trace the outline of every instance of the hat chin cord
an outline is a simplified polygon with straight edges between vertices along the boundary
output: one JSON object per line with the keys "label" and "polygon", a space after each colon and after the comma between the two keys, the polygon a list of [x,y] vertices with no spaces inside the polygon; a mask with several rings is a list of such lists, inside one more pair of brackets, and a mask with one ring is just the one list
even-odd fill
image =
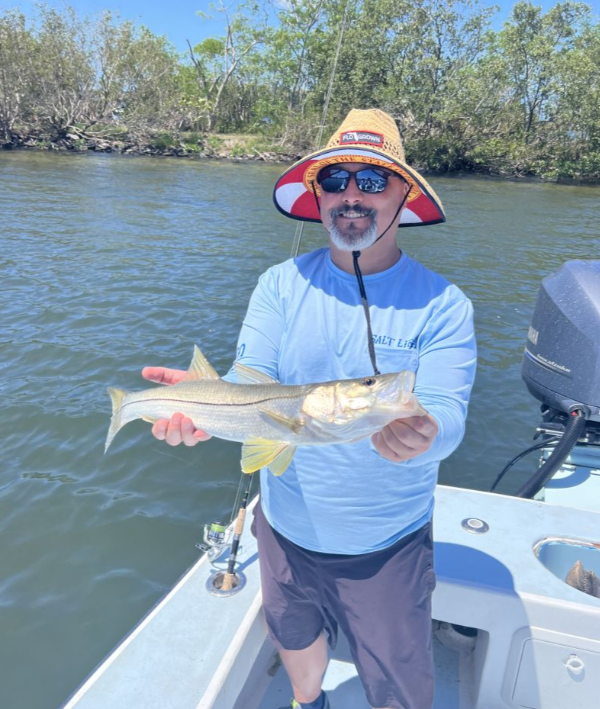
{"label": "hat chin cord", "polygon": [[[375,376],[382,374],[377,367],[376,357],[373,339],[370,316],[369,305],[362,275],[358,261],[362,251],[357,250],[352,252],[354,269],[359,287],[363,308],[365,315],[367,327],[368,349],[371,362]],[[412,188],[409,183],[409,188],[403,198],[392,220],[388,226],[377,239],[373,242],[372,246],[378,242],[389,230],[396,221],[401,210],[406,202]],[[311,182],[312,190],[320,214],[320,206],[314,182]]]}

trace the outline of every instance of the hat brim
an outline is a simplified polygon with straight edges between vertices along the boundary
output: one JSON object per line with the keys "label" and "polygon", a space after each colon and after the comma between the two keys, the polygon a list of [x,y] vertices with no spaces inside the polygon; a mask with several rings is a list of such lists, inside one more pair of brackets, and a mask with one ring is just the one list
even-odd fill
{"label": "hat brim", "polygon": [[276,208],[287,217],[303,221],[322,222],[317,204],[321,189],[316,180],[317,173],[326,165],[353,162],[378,165],[389,169],[399,174],[412,186],[405,206],[401,212],[399,227],[432,225],[446,221],[442,203],[426,180],[416,171],[407,165],[392,158],[386,153],[369,148],[346,147],[324,149],[313,153],[294,164],[280,176],[274,187],[273,198]]}

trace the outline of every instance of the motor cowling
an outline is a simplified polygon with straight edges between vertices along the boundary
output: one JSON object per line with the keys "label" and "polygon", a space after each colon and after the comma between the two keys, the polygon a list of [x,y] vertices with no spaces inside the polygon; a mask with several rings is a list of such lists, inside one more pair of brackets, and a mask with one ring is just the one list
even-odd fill
{"label": "motor cowling", "polygon": [[581,408],[587,417],[600,420],[600,260],[574,260],[565,263],[557,272],[543,279],[528,334],[522,365],[522,376],[530,393],[550,408],[566,413]]}

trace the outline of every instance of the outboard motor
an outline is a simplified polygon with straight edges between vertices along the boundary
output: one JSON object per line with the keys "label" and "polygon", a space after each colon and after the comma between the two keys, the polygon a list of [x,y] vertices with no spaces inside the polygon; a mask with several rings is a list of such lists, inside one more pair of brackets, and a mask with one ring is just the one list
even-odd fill
{"label": "outboard motor", "polygon": [[544,440],[520,454],[509,463],[494,481],[492,492],[510,467],[528,453],[545,447],[548,456],[538,470],[515,494],[519,497],[531,498],[541,490],[561,467],[577,443],[593,446],[595,454],[600,452],[600,260],[586,261],[576,260],[567,262],[557,272],[543,279],[529,330],[522,365],[522,376],[530,393],[542,403],[543,422],[538,428],[536,436],[542,435]]}
{"label": "outboard motor", "polygon": [[600,260],[588,261],[568,261],[555,273],[545,278],[542,282],[528,335],[522,366],[522,376],[530,393],[548,407],[567,414],[577,410],[582,411],[587,419],[600,420]]}

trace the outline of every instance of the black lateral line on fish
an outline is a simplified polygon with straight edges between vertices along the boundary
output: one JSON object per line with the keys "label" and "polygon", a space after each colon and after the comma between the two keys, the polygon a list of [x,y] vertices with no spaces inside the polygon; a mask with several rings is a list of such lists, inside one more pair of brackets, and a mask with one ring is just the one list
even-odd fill
{"label": "black lateral line on fish", "polygon": [[207,402],[203,401],[172,398],[157,398],[141,399],[124,403],[121,408],[121,410],[128,406],[141,403],[142,402],[175,402],[183,404],[210,406],[232,406],[236,407],[247,406],[251,406],[267,402],[275,401],[279,399],[287,399],[298,398],[300,395],[291,395],[287,396],[283,395],[263,399],[240,403]]}

